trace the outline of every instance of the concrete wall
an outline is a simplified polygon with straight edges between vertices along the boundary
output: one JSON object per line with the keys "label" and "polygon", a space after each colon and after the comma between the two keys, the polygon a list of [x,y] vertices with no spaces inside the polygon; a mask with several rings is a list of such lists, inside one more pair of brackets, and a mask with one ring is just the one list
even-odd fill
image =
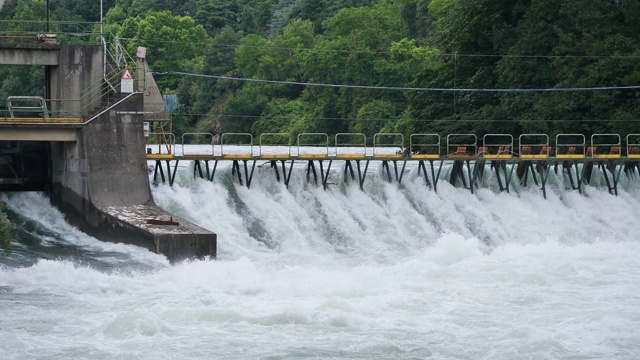
{"label": "concrete wall", "polygon": [[12,43],[0,43],[0,64],[9,65],[58,65],[59,55],[61,45],[55,44],[50,44],[32,43],[28,44]]}
{"label": "concrete wall", "polygon": [[47,73],[47,97],[50,101],[49,105],[52,111],[57,112],[64,111],[61,116],[85,116],[101,104],[103,90],[99,85],[104,77],[104,47],[100,45],[67,45],[40,43],[19,44],[15,43],[0,43],[0,64],[15,65],[44,65]]}
{"label": "concrete wall", "polygon": [[148,170],[145,152],[145,139],[142,131],[143,121],[142,114],[132,114],[132,112],[140,111],[143,107],[142,94],[136,94],[127,98],[117,106],[82,128],[79,135],[83,140],[84,151],[90,159],[87,177],[90,188],[90,198],[97,207],[116,206],[128,206],[148,203],[152,201],[149,187]]}
{"label": "concrete wall", "polygon": [[[165,255],[172,261],[193,257],[215,256],[217,239],[215,234],[167,212],[156,206],[151,196],[142,123],[144,118],[144,97],[142,92],[127,95],[121,94],[103,94],[104,48],[98,45],[15,44],[0,45],[0,63],[19,63],[26,65],[46,65],[47,84],[52,110],[65,110],[62,116],[83,117],[87,123],[69,128],[55,128],[58,136],[67,136],[51,143],[51,201],[63,211],[69,221],[77,225],[84,231],[102,240],[135,244]],[[5,134],[32,140],[52,140],[42,134],[33,138],[21,131],[23,127]],[[30,129],[36,133],[52,124],[40,124]],[[78,101],[83,97],[89,97],[90,101]],[[47,136],[54,134],[50,129]]]}
{"label": "concrete wall", "polygon": [[[81,129],[78,143],[55,143],[52,153],[52,201],[63,210],[70,220],[79,226],[86,232],[103,240],[135,244],[165,255],[172,261],[190,257],[216,256],[216,235],[174,215],[165,212],[156,206],[151,196],[142,127],[143,117],[143,97],[141,93],[133,93]],[[172,225],[150,224],[149,220],[171,220]]]}
{"label": "concrete wall", "polygon": [[133,95],[114,108],[79,130],[79,141],[74,143],[53,143],[53,169],[52,184],[61,186],[71,192],[60,201],[70,201],[76,209],[82,211],[86,210],[84,202],[90,200],[92,206],[130,205],[145,204],[151,201],[144,148],[142,132],[139,139],[134,115],[118,115],[118,111],[130,111],[142,107],[141,96]]}
{"label": "concrete wall", "polygon": [[[58,65],[49,67],[49,98],[60,100],[51,102],[52,111],[64,110],[70,115],[84,116],[100,104],[99,85],[104,76],[104,48],[100,45],[66,45],[60,47]],[[95,89],[93,96],[84,96],[87,89]]]}

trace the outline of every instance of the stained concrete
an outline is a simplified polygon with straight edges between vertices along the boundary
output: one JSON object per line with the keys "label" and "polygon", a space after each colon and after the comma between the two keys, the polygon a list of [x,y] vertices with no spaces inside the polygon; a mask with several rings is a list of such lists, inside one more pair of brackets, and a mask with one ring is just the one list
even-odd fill
{"label": "stained concrete", "polygon": [[50,101],[50,110],[55,113],[60,111],[63,116],[86,116],[99,106],[101,101],[100,94],[103,90],[95,85],[104,78],[104,47],[99,45],[60,45],[58,65],[47,67],[49,90],[48,99],[60,99],[56,101]]}
{"label": "stained concrete", "polygon": [[0,64],[13,65],[58,65],[59,61],[61,45],[57,44],[47,44],[35,43],[31,44],[11,43],[0,43]]}
{"label": "stained concrete", "polygon": [[[157,207],[151,195],[148,177],[144,135],[142,131],[143,113],[143,94],[134,92],[115,106],[81,128],[78,142],[74,145],[56,145],[52,152],[54,176],[52,198],[65,212],[69,217],[85,231],[103,240],[135,244],[164,255],[171,261],[192,257],[215,257],[217,240],[216,234],[188,222]],[[149,225],[148,220],[165,220],[172,219],[178,225]]]}
{"label": "stained concrete", "polygon": [[10,126],[0,123],[0,141],[77,141],[78,139],[77,130],[72,127],[65,127],[55,126],[45,127],[25,126],[21,124],[12,126]]}
{"label": "stained concrete", "polygon": [[[67,113],[70,117],[82,117],[86,123],[69,126],[45,124],[29,125],[3,123],[1,131],[6,140],[51,141],[51,201],[63,211],[69,221],[77,225],[85,232],[103,240],[135,244],[164,255],[171,261],[194,257],[216,257],[217,235],[156,207],[150,189],[143,131],[144,109],[144,92],[105,98],[97,86],[104,78],[104,47],[97,45],[16,44],[0,44],[0,64],[46,65],[48,99],[61,99],[50,103],[50,111]],[[172,219],[172,225],[160,225],[166,219]],[[94,89],[94,94],[88,94],[87,89]],[[25,131],[34,133],[29,136]]]}

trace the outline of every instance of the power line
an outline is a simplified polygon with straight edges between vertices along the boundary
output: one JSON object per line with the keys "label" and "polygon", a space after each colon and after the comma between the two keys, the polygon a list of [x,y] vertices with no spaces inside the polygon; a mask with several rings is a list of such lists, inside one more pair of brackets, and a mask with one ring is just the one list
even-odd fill
{"label": "power line", "polygon": [[[542,120],[520,119],[485,119],[480,118],[476,119],[412,119],[411,122],[419,123],[422,122],[476,122],[481,121],[501,123],[519,123],[536,122],[547,123],[552,122],[556,123],[571,122],[584,122],[589,123],[594,122],[598,123],[603,121],[608,122],[639,122],[640,119],[546,119]],[[189,113],[178,112],[172,114],[182,116],[202,116],[226,118],[236,118],[259,119],[265,118],[274,119],[285,119],[283,120],[300,119],[296,116],[269,116],[255,115],[233,114]],[[326,117],[314,117],[313,120],[339,121],[348,122],[356,120],[384,122],[403,120],[399,118],[364,118]]]}
{"label": "power line", "polygon": [[395,87],[375,86],[359,85],[339,84],[317,83],[255,79],[217,75],[210,75],[181,72],[151,72],[155,75],[175,75],[217,79],[261,83],[320,87],[358,89],[381,90],[404,91],[443,92],[496,92],[507,93],[511,92],[515,93],[536,92],[559,92],[582,91],[628,90],[635,90],[640,89],[640,85],[628,86],[585,87],[557,88],[532,88],[528,89],[524,88],[445,88],[435,87],[431,88],[417,87]]}
{"label": "power line", "polygon": [[[475,54],[453,53],[431,53],[423,55],[426,57],[452,57],[456,56],[462,58],[466,57],[477,58],[533,58],[564,59],[622,59],[639,60],[640,56],[636,55],[525,55],[503,54]],[[208,45],[216,47],[234,49],[238,47],[257,49],[282,50],[293,50],[302,52],[353,53],[359,53],[381,55],[395,54],[394,52],[386,51],[382,51],[375,49],[358,50],[352,49],[326,49],[289,47],[277,45],[260,46],[258,45],[234,44],[226,45],[207,42],[194,42],[193,45]],[[125,41],[137,41],[143,43],[157,43],[182,44],[178,41],[172,40],[143,39],[133,38],[123,38],[118,39]],[[407,56],[411,53],[405,53]]]}

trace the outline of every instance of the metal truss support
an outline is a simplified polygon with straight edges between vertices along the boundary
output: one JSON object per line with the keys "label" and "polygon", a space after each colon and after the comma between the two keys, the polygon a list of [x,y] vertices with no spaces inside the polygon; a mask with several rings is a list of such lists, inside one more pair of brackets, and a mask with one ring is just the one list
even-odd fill
{"label": "metal truss support", "polygon": [[156,160],[155,163],[153,182],[155,186],[159,184],[158,175],[160,175],[160,178],[163,184],[168,181],[170,186],[173,186],[175,178],[177,171],[177,167],[180,160],[173,160],[175,161],[174,165],[173,170],[171,169],[170,160],[164,160],[166,164],[167,177],[166,178],[162,167],[162,160]]}
{"label": "metal truss support", "polygon": [[[288,172],[285,163],[287,162],[284,160],[280,160],[282,169],[282,178],[286,187],[288,188],[294,162],[294,160],[291,160]],[[276,178],[279,183],[281,181],[281,177],[278,169],[278,165],[276,160],[271,160],[270,165],[275,171]]]}
{"label": "metal truss support", "polygon": [[[250,188],[256,164],[256,160],[253,160],[251,170],[249,173],[248,166],[248,160],[242,160],[243,164],[244,171],[246,183],[246,188]],[[243,184],[242,176],[240,166],[238,160],[233,160],[232,167],[232,175],[235,179],[236,174],[240,185],[244,185]]]}
{"label": "metal truss support", "polygon": [[[363,190],[363,186],[366,176],[370,160],[366,160],[364,171],[362,171],[361,167],[360,160],[354,160],[356,164],[358,175],[359,186],[361,190]],[[347,170],[350,173],[352,180],[355,180],[355,176],[353,168],[351,162],[353,160],[346,160],[345,163],[345,168],[344,177],[346,182],[347,176]]]}
{"label": "metal truss support", "polygon": [[[398,168],[397,160],[392,160],[394,169],[395,179],[398,184],[401,184],[404,173],[404,172],[406,165],[406,160],[403,161],[402,168],[399,173]],[[389,161],[387,160],[383,160],[382,163],[382,169],[383,175],[386,170],[386,172],[388,177],[388,181],[392,183],[392,176],[389,165]]]}

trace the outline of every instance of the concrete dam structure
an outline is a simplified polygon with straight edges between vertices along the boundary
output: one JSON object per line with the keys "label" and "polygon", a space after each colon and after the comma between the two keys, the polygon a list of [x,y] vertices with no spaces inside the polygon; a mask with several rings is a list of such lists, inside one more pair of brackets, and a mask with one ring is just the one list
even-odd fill
{"label": "concrete dam structure", "polygon": [[[64,213],[68,220],[85,232],[102,240],[134,244],[164,255],[172,262],[188,258],[216,257],[217,235],[161,209],[154,203],[150,190],[143,125],[147,95],[143,60],[122,65],[113,60],[106,45],[63,45],[48,43],[32,44],[2,43],[0,47],[0,64],[45,66],[46,79],[46,97],[11,97],[7,102],[4,115],[0,120],[0,191],[44,191],[50,194],[51,201]],[[123,68],[138,67],[133,91],[122,92],[120,80]]]}

